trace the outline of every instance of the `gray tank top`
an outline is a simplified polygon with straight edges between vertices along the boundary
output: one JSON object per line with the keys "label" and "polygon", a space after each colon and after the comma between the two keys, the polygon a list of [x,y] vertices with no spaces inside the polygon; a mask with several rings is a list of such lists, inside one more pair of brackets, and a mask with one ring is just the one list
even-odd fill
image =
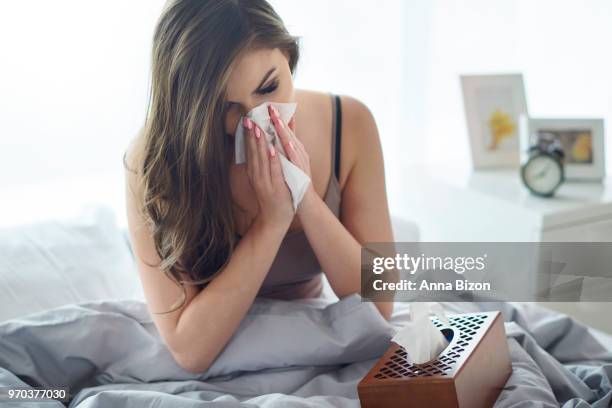
{"label": "gray tank top", "polygon": [[[298,298],[318,297],[322,290],[322,272],[321,267],[304,231],[302,229],[288,232],[283,240],[267,275],[262,284],[257,296],[288,300]],[[332,93],[332,144],[331,149],[332,171],[323,200],[338,219],[340,214],[341,190],[339,183],[340,145],[341,139],[341,111],[340,98]]]}

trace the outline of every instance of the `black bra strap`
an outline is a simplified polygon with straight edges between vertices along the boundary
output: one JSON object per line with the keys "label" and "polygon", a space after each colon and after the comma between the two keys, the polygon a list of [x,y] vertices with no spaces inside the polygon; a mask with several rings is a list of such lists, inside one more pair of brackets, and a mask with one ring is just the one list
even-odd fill
{"label": "black bra strap", "polygon": [[335,122],[336,126],[335,133],[336,144],[335,149],[335,174],[338,181],[339,181],[340,167],[340,157],[341,135],[341,123],[342,117],[340,97],[337,95],[335,95],[336,111],[336,115]]}

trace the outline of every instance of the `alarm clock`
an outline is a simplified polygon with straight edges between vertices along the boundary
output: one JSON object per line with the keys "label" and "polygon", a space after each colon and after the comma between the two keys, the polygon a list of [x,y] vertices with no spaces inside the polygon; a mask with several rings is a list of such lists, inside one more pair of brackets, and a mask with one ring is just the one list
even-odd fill
{"label": "alarm clock", "polygon": [[564,154],[557,141],[548,144],[540,143],[531,147],[528,152],[528,160],[521,166],[521,179],[530,192],[535,195],[543,197],[552,197],[564,180]]}

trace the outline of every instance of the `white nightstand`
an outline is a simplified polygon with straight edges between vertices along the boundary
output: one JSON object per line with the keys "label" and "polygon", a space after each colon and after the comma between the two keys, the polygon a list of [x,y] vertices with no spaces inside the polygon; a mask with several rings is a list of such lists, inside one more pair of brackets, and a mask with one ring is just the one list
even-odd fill
{"label": "white nightstand", "polygon": [[[475,171],[465,168],[449,167],[417,166],[406,169],[402,191],[393,196],[389,206],[393,213],[413,220],[419,225],[420,240],[424,242],[512,242],[545,241],[584,242],[612,241],[612,181],[610,177],[602,183],[586,182],[567,182],[559,188],[555,197],[549,199],[536,197],[530,194],[521,182],[518,169]],[[594,302],[566,303],[547,302],[540,305],[565,313],[584,323],[612,334],[612,321],[607,317],[612,307],[611,302]]]}
{"label": "white nightstand", "polygon": [[542,198],[531,195],[521,183],[518,169],[475,171],[463,168],[420,167],[408,168],[403,191],[394,201],[393,212],[416,221],[419,225],[422,241],[522,242],[527,241],[560,241],[579,242],[612,241],[612,183],[609,179],[603,183],[585,182],[566,182],[552,199]]}

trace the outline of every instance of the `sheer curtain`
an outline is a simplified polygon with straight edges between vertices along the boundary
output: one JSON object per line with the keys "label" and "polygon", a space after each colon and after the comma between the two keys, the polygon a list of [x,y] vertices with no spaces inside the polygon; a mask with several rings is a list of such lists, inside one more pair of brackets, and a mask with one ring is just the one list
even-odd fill
{"label": "sheer curtain", "polygon": [[[351,95],[363,101],[371,110],[377,122],[385,158],[387,189],[392,210],[401,205],[402,173],[415,164],[431,162],[469,164],[469,149],[458,78],[461,72],[496,72],[523,71],[531,114],[539,115],[602,116],[612,120],[612,58],[607,51],[612,35],[612,3],[608,0],[568,1],[537,0],[386,0],[377,2],[358,0],[312,1],[271,0],[291,32],[302,37],[302,56],[296,78],[297,87]],[[124,223],[122,153],[144,120],[150,67],[149,54],[154,24],[165,1],[161,0],[86,2],[71,0],[48,2],[42,0],[33,2],[0,2],[0,43],[3,53],[0,68],[0,185],[0,223],[15,223],[55,214],[68,215],[87,202],[104,202],[116,208],[120,223]]]}

